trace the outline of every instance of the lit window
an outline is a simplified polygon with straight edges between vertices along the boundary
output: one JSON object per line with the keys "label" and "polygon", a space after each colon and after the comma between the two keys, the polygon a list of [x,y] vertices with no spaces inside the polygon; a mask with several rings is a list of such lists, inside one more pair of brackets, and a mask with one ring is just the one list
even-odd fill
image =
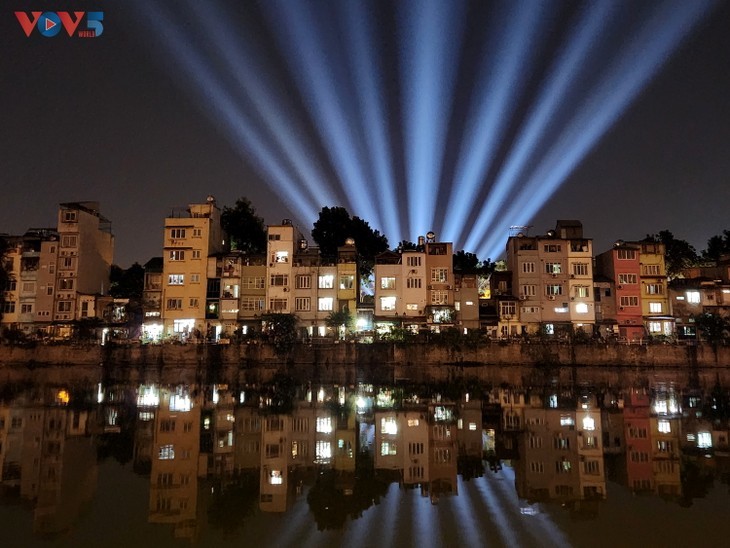
{"label": "lit window", "polygon": [[381,456],[389,456],[397,454],[397,443],[389,441],[385,441],[381,443]]}
{"label": "lit window", "polygon": [[395,289],[396,287],[396,278],[394,277],[381,277],[380,281],[380,285],[381,289]]}
{"label": "lit window", "polygon": [[562,266],[560,262],[547,262],[545,263],[546,269],[546,273],[551,274],[560,274],[562,271]]}
{"label": "lit window", "polygon": [[174,445],[163,445],[159,447],[158,458],[160,460],[171,460],[175,458]]}
{"label": "lit window", "polygon": [[381,419],[381,433],[386,434],[397,435],[397,422],[395,417],[385,417]]}
{"label": "lit window", "polygon": [[633,273],[619,273],[618,278],[618,284],[637,284],[637,275]]}
{"label": "lit window", "polygon": [[172,261],[181,261],[185,260],[185,251],[183,250],[171,250],[169,253],[169,260]]}
{"label": "lit window", "polygon": [[289,255],[288,251],[277,251],[274,255],[274,262],[277,263],[288,263],[289,261]]}
{"label": "lit window", "polygon": [[332,432],[332,421],[331,417],[317,417],[316,422],[316,431],[320,433],[326,433],[328,434]]}
{"label": "lit window", "polygon": [[650,302],[649,305],[649,309],[650,313],[654,313],[658,314],[662,313],[662,303],[660,302]]}
{"label": "lit window", "polygon": [[322,461],[330,459],[332,455],[331,443],[323,440],[318,440],[316,443],[316,457],[317,461]]}
{"label": "lit window", "polygon": [[579,298],[585,298],[589,297],[589,287],[587,286],[575,286],[575,296]]}
{"label": "lit window", "polygon": [[323,297],[318,299],[318,311],[333,311],[333,305],[334,299],[331,297]]}
{"label": "lit window", "polygon": [[671,424],[669,420],[659,420],[658,423],[658,431],[661,433],[671,433]]}
{"label": "lit window", "polygon": [[698,448],[704,449],[712,447],[712,438],[710,432],[698,432],[697,439],[697,444]]}
{"label": "lit window", "polygon": [[574,425],[574,420],[572,416],[568,415],[561,415],[560,420],[560,425],[563,426],[570,426]]}
{"label": "lit window", "polygon": [[283,483],[283,479],[282,472],[279,470],[271,470],[269,474],[269,484],[274,485],[280,485]]}
{"label": "lit window", "polygon": [[576,303],[575,308],[576,313],[588,313],[588,304],[586,303]]}
{"label": "lit window", "polygon": [[431,304],[438,305],[444,305],[448,304],[448,292],[443,290],[435,290],[431,292]]}
{"label": "lit window", "polygon": [[469,431],[476,431],[477,427],[477,424],[474,422],[470,422],[468,426]]}
{"label": "lit window", "polygon": [[382,311],[391,311],[395,310],[396,306],[396,296],[391,296],[387,297],[380,297],[380,307]]}
{"label": "lit window", "polygon": [[691,304],[698,304],[702,301],[701,300],[700,292],[692,290],[693,291],[688,291],[686,292],[687,302]]}
{"label": "lit window", "polygon": [[330,274],[325,275],[320,275],[318,279],[318,287],[321,289],[330,289],[334,288],[334,275]]}
{"label": "lit window", "polygon": [[350,290],[354,288],[354,275],[340,275],[339,289],[344,290]]}
{"label": "lit window", "polygon": [[447,283],[448,279],[448,268],[431,268],[431,282],[436,283]]}
{"label": "lit window", "polygon": [[661,322],[648,322],[648,331],[653,334],[662,333],[662,326]]}
{"label": "lit window", "polygon": [[584,417],[582,423],[583,421],[583,429],[586,430],[595,430],[595,420],[591,417]]}
{"label": "lit window", "polygon": [[182,274],[170,274],[168,278],[168,285],[183,285],[184,283],[184,275]]}

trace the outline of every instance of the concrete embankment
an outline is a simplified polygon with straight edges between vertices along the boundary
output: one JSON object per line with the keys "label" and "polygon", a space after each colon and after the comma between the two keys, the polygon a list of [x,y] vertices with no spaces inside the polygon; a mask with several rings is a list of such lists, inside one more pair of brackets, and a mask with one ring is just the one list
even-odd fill
{"label": "concrete embankment", "polygon": [[488,344],[465,347],[446,347],[424,344],[401,345],[390,343],[360,344],[345,342],[324,344],[298,344],[285,355],[277,355],[269,344],[216,345],[39,345],[33,348],[0,345],[0,381],[22,380],[39,371],[59,381],[104,379],[109,380],[174,383],[214,382],[253,383],[270,381],[278,375],[292,376],[299,381],[352,384],[359,382],[388,383],[396,381],[433,382],[473,379],[487,384],[543,382],[547,376],[562,382],[621,384],[625,378],[682,382],[709,383],[730,378],[730,347],[653,345]]}

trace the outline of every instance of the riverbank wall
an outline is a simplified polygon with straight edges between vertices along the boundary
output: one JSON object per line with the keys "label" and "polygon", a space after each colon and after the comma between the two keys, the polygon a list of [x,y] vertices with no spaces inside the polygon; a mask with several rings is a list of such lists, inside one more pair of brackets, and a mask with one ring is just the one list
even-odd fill
{"label": "riverbank wall", "polygon": [[338,384],[412,382],[417,383],[450,382],[461,379],[477,381],[486,384],[543,382],[547,377],[566,382],[590,382],[620,383],[624,377],[654,379],[670,382],[712,383],[718,380],[730,380],[730,347],[659,345],[580,345],[558,344],[494,343],[470,346],[444,346],[420,344],[330,342],[325,344],[298,343],[286,354],[277,354],[272,346],[266,344],[110,345],[40,345],[30,348],[15,346],[0,346],[0,380],[19,380],[40,369],[62,382],[69,376],[111,380],[173,383],[180,382],[193,383],[220,382],[244,384],[268,382],[280,376],[292,377],[296,380]]}

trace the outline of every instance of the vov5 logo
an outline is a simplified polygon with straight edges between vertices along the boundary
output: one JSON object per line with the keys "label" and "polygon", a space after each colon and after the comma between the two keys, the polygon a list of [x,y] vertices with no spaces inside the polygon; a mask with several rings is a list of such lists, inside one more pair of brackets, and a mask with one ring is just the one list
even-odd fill
{"label": "vov5 logo", "polygon": [[[18,11],[15,15],[28,38],[35,28],[45,37],[53,37],[59,34],[63,28],[69,37],[93,38],[98,37],[103,33],[103,12],[90,12],[76,11],[72,13],[68,12],[46,12],[34,11],[29,13]],[[87,27],[79,29],[80,24],[85,15]]]}

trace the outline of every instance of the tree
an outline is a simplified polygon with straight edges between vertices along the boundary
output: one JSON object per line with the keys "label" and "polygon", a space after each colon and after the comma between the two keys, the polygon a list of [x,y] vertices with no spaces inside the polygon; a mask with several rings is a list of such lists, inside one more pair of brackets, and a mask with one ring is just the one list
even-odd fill
{"label": "tree", "polygon": [[262,315],[262,321],[264,325],[264,332],[268,340],[274,347],[276,353],[281,356],[287,354],[293,347],[297,339],[296,333],[297,317],[291,314],[275,313]]}
{"label": "tree", "polygon": [[224,207],[221,216],[221,226],[228,235],[232,244],[232,248],[250,255],[266,253],[266,229],[263,219],[257,215],[254,207],[247,198],[241,197],[236,202],[233,208]]}
{"label": "tree", "polygon": [[417,244],[414,243],[408,240],[402,240],[398,245],[394,251],[400,251],[417,250],[418,248]]}
{"label": "tree", "polygon": [[356,216],[352,217],[344,207],[323,207],[319,214],[319,218],[314,224],[311,234],[313,239],[317,244],[323,257],[334,259],[337,255],[337,249],[344,244],[347,238],[353,238],[360,260],[360,271],[361,275],[369,273],[373,268],[375,256],[387,250],[388,246],[387,238],[378,231],[371,228],[367,222]]}
{"label": "tree", "polygon": [[727,337],[730,330],[730,320],[718,314],[710,313],[703,313],[695,318],[695,323],[702,335],[704,339],[713,344],[717,344],[721,342]]}
{"label": "tree", "polygon": [[698,260],[698,256],[694,247],[685,240],[677,239],[669,230],[663,230],[657,234],[647,235],[645,241],[665,244],[665,262],[668,276],[672,278],[676,277],[682,270],[696,264]]}
{"label": "tree", "polygon": [[110,287],[109,294],[115,298],[141,299],[144,287],[144,269],[140,264],[135,262],[132,266],[125,270],[116,265],[112,265],[110,275]]}
{"label": "tree", "polygon": [[[325,320],[325,324],[329,327],[334,329],[341,335],[351,330],[353,326],[353,317],[347,309],[342,311],[334,311],[329,314]],[[339,333],[341,329],[343,333]]]}
{"label": "tree", "polygon": [[723,230],[723,234],[713,236],[707,240],[707,248],[702,253],[703,259],[714,262],[715,264],[719,264],[721,257],[726,254],[730,254],[730,230]]}

